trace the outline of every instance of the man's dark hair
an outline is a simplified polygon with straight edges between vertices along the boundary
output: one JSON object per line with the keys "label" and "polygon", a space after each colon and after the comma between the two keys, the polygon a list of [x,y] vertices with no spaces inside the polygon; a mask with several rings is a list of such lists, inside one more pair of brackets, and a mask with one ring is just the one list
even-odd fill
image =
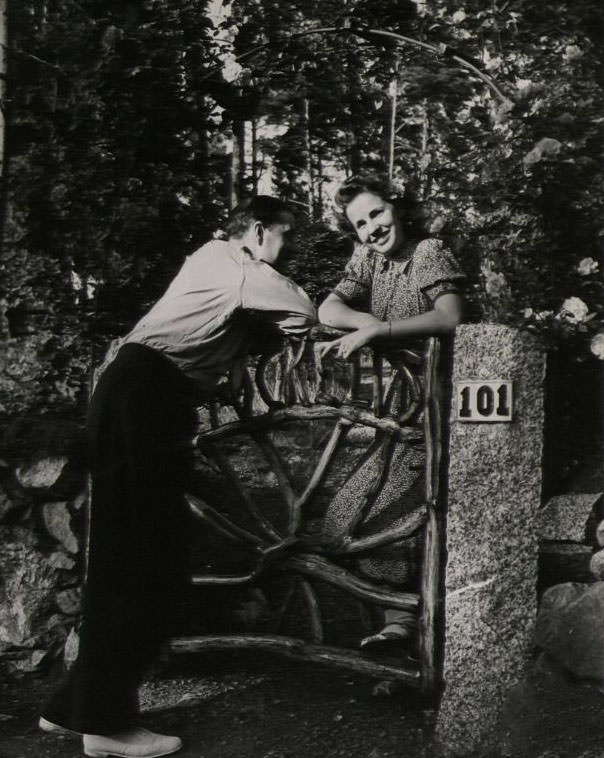
{"label": "man's dark hair", "polygon": [[411,190],[406,190],[403,195],[397,194],[388,179],[378,174],[360,174],[351,177],[341,184],[336,192],[334,199],[336,211],[336,219],[339,230],[347,236],[357,239],[356,233],[346,214],[346,208],[351,201],[360,194],[367,192],[377,195],[394,206],[394,211],[401,219],[404,232],[409,239],[419,240],[428,236],[425,226],[426,222],[423,214],[421,205]]}
{"label": "man's dark hair", "polygon": [[284,201],[267,195],[257,195],[238,204],[230,213],[225,226],[225,230],[228,236],[236,238],[241,237],[255,221],[259,221],[266,227],[278,223],[282,223],[293,216],[293,212]]}

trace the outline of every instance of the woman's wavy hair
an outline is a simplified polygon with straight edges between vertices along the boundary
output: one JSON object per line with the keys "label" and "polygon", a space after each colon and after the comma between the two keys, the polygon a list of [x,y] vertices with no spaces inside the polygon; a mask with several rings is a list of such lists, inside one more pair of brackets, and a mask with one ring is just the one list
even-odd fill
{"label": "woman's wavy hair", "polygon": [[396,192],[387,178],[377,174],[359,174],[349,178],[338,187],[334,197],[337,226],[340,231],[354,240],[358,240],[356,233],[345,212],[348,205],[355,197],[364,192],[369,192],[376,195],[389,202],[394,206],[394,210],[401,220],[404,233],[408,239],[420,240],[429,236],[426,226],[426,219],[422,206],[412,190],[408,189],[402,194]]}

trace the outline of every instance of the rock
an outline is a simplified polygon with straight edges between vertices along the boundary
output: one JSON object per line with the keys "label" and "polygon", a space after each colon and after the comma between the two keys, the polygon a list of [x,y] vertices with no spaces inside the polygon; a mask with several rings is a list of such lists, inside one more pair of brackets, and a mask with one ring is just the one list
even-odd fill
{"label": "rock", "polygon": [[594,680],[604,680],[604,646],[602,642],[602,630],[604,626],[604,583],[599,582],[589,585],[584,585],[577,583],[568,583],[551,587],[544,593],[536,625],[536,644],[555,659],[566,669],[579,678]]}
{"label": "rock", "polygon": [[6,497],[14,503],[15,507],[23,508],[24,509],[32,505],[34,501],[31,494],[25,491],[18,482],[14,471],[11,471],[9,476],[3,477],[1,485],[2,490]]}
{"label": "rock", "polygon": [[524,156],[523,160],[524,166],[529,167],[543,160],[558,156],[562,148],[562,143],[553,138],[545,137],[538,141],[531,150]]}
{"label": "rock", "polygon": [[581,543],[586,542],[586,528],[589,517],[595,505],[601,497],[603,493],[593,493],[583,494],[571,493],[551,498],[543,508],[539,510],[536,520],[536,525],[538,537],[543,540],[562,541],[566,540]]}
{"label": "rock", "polygon": [[22,672],[32,672],[38,670],[48,655],[48,650],[36,649],[23,658],[11,661],[7,664],[7,668],[13,673]]}
{"label": "rock", "polygon": [[56,602],[57,606],[61,612],[67,615],[74,615],[79,614],[81,602],[81,593],[79,588],[70,588],[57,593],[56,598]]}
{"label": "rock", "polygon": [[72,628],[65,642],[63,659],[65,664],[69,670],[77,658],[79,647],[79,636],[75,628]]}
{"label": "rock", "polygon": [[24,489],[38,491],[42,490],[49,491],[56,487],[59,481],[64,474],[69,462],[67,457],[63,456],[41,458],[17,468],[16,473],[17,480]]}
{"label": "rock", "polygon": [[56,551],[48,557],[48,564],[55,569],[71,571],[75,567],[76,561],[64,552],[60,551]]}
{"label": "rock", "polygon": [[53,502],[47,503],[43,506],[43,517],[45,525],[50,535],[60,542],[69,553],[75,554],[79,552],[79,546],[78,541],[71,528],[71,516],[66,502]]}
{"label": "rock", "polygon": [[56,570],[49,566],[45,556],[35,548],[12,540],[14,534],[7,530],[0,530],[0,541],[4,544],[0,556],[0,648],[33,648],[48,633],[47,620],[54,603],[58,575]]}
{"label": "rock", "polygon": [[18,543],[26,547],[37,549],[39,548],[39,540],[35,533],[32,529],[21,526],[12,526],[10,527],[0,527],[0,544],[3,544],[5,540],[7,543],[12,542]]}
{"label": "rock", "polygon": [[600,580],[604,580],[604,549],[602,549],[592,555],[590,562],[590,570],[592,574],[596,579]]}
{"label": "rock", "polygon": [[596,529],[596,533],[595,533],[597,544],[604,548],[604,520],[598,524]]}
{"label": "rock", "polygon": [[568,671],[554,658],[546,652],[541,651],[535,661],[535,670],[537,674],[554,680],[561,684],[567,683],[571,678]]}
{"label": "rock", "polygon": [[542,619],[546,613],[556,613],[566,607],[573,601],[577,599],[585,590],[585,586],[583,583],[571,582],[566,582],[549,588],[542,594],[538,617]]}
{"label": "rock", "polygon": [[0,521],[4,520],[5,517],[12,511],[20,506],[12,500],[5,491],[4,488],[0,487]]}
{"label": "rock", "polygon": [[77,495],[73,500],[71,504],[73,509],[78,512],[88,501],[88,491],[84,490]]}

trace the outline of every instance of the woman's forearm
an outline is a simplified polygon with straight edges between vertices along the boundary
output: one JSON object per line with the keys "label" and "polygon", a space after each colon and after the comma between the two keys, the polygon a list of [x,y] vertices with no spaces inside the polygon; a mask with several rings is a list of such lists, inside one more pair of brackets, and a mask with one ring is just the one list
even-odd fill
{"label": "woman's forearm", "polygon": [[335,328],[346,329],[358,329],[374,325],[376,326],[381,323],[379,319],[372,314],[356,310],[347,305],[341,298],[334,294],[330,294],[318,309],[318,316],[321,323]]}
{"label": "woman's forearm", "polygon": [[462,319],[463,306],[461,298],[454,294],[447,294],[438,299],[433,310],[412,317],[381,322],[376,328],[375,338],[390,338],[399,339],[407,337],[421,337],[447,334],[453,331]]}
{"label": "woman's forearm", "polygon": [[390,327],[386,324],[387,330],[392,338],[417,337],[448,334],[453,331],[459,322],[448,315],[436,310],[433,310],[426,313],[402,320],[393,320]]}

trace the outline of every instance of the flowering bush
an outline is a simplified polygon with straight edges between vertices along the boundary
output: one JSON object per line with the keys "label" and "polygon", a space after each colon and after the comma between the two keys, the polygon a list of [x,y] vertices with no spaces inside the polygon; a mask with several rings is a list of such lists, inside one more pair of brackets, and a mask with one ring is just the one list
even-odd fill
{"label": "flowering bush", "polygon": [[537,311],[530,307],[523,309],[522,316],[524,327],[541,335],[550,349],[567,348],[576,360],[583,361],[591,354],[600,360],[604,360],[604,304],[603,300],[604,286],[600,277],[599,264],[591,257],[585,257],[579,261],[575,271],[579,276],[576,283],[577,289],[583,297],[572,295],[563,300],[557,311],[549,310]]}

